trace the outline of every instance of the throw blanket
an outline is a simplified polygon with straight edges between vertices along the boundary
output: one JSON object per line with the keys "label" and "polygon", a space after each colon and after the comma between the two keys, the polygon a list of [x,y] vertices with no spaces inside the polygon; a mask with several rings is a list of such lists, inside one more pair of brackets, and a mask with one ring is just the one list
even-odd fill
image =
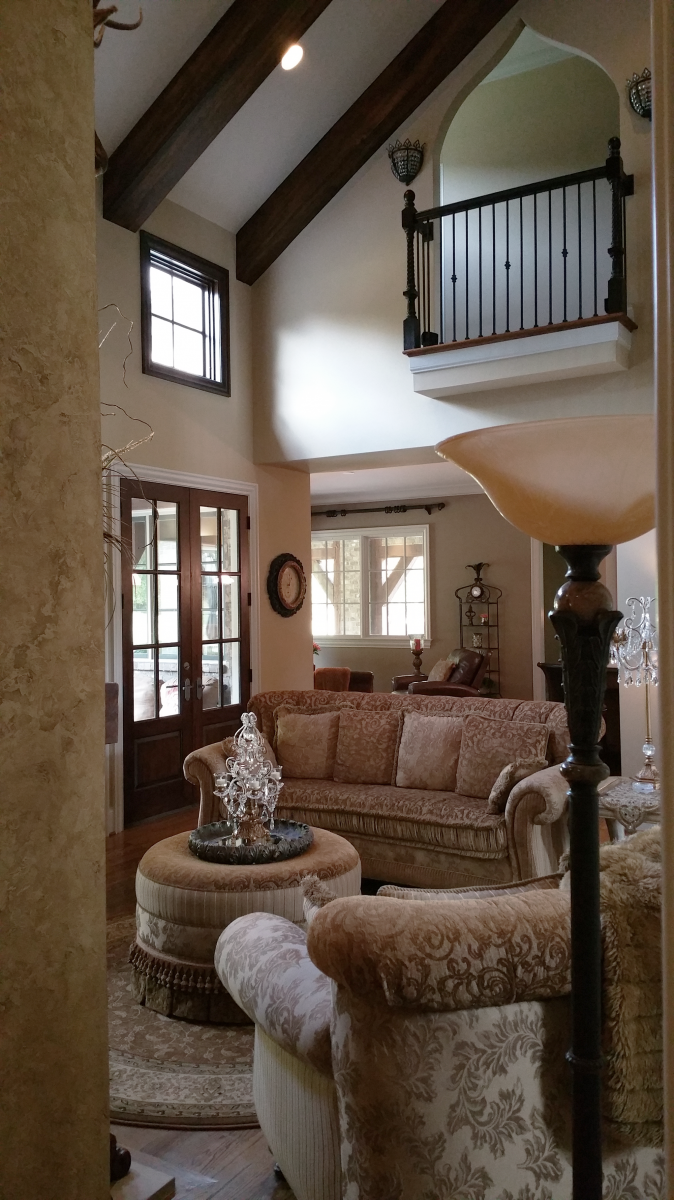
{"label": "throw blanket", "polygon": [[608,1127],[620,1142],[645,1146],[662,1146],[663,1134],[661,924],[661,856],[660,827],[638,833],[620,843],[603,846],[600,853],[602,924],[603,933],[604,1049],[607,1064],[604,1079],[604,1111]]}

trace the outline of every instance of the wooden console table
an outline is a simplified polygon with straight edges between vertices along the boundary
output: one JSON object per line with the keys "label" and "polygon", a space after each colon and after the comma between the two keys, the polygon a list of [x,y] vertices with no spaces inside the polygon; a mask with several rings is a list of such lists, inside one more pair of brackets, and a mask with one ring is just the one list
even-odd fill
{"label": "wooden console table", "polygon": [[[608,667],[603,714],[606,726],[605,735],[600,744],[602,758],[609,768],[612,776],[621,776],[621,754],[618,667]],[[552,663],[538,662],[538,666],[544,673],[546,684],[546,700],[564,702],[562,682],[562,662]]]}

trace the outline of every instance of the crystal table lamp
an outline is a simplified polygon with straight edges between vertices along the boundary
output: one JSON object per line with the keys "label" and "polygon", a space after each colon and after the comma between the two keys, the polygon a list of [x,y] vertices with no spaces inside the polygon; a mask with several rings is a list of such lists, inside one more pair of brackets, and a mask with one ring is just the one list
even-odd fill
{"label": "crystal table lamp", "polygon": [[657,791],[659,787],[659,773],[654,763],[655,749],[651,731],[650,687],[658,685],[658,650],[657,631],[651,615],[651,608],[655,602],[652,597],[633,597],[627,599],[631,612],[624,620],[622,628],[617,629],[612,638],[611,663],[619,668],[620,680],[624,687],[643,685],[645,697],[646,735],[643,750],[644,762],[640,770],[632,779],[632,789],[645,792]]}
{"label": "crystal table lamp", "polygon": [[436,447],[437,452],[475,477],[504,518],[531,537],[555,546],[568,564],[566,580],[557,593],[550,617],[561,644],[564,691],[571,740],[570,753],[560,770],[569,784],[571,897],[572,1041],[567,1057],[573,1071],[573,1200],[602,1200],[601,1115],[601,943],[599,891],[598,783],[610,773],[597,752],[611,638],[622,615],[614,610],[612,597],[600,580],[599,565],[615,543],[630,541],[655,525],[654,483],[655,467],[654,424],[652,416],[631,415],[574,418],[492,427],[451,437]]}

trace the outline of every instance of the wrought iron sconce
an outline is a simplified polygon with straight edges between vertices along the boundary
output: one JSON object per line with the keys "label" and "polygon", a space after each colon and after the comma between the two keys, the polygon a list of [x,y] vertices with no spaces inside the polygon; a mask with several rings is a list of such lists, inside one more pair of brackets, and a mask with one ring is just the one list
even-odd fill
{"label": "wrought iron sconce", "polygon": [[398,141],[388,147],[388,153],[391,163],[391,170],[397,180],[407,186],[415,179],[421,169],[423,162],[425,145],[416,140],[412,142],[408,138],[404,142]]}
{"label": "wrought iron sconce", "polygon": [[651,71],[646,67],[639,76],[636,72],[627,82],[628,97],[632,109],[640,116],[651,121],[652,114],[651,95]]}

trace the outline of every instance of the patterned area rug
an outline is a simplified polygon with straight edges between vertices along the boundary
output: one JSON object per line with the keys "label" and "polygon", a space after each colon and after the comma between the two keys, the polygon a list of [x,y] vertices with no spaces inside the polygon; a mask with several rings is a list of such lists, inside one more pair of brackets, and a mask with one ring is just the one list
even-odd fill
{"label": "patterned area rug", "polygon": [[252,1097],[253,1027],[205,1025],[168,1018],[140,1006],[133,998],[128,951],[135,934],[134,917],[108,922],[108,972],[110,1071],[110,1117],[113,1122],[154,1127],[216,1129],[258,1126]]}

